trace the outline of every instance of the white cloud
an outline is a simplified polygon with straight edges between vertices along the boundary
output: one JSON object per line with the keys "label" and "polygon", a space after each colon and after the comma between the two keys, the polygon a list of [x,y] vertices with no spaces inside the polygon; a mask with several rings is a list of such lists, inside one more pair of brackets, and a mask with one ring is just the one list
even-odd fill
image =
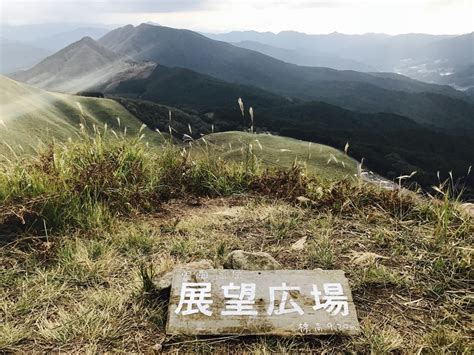
{"label": "white cloud", "polygon": [[392,33],[422,32],[431,33],[463,33],[473,31],[474,17],[472,0],[347,0],[214,0],[23,0],[1,0],[1,22],[8,23],[73,22],[138,23],[152,21],[174,27],[188,28],[203,31],[214,31],[218,32],[249,29],[277,32],[288,29],[312,33],[326,33],[336,31],[347,33],[379,32]]}

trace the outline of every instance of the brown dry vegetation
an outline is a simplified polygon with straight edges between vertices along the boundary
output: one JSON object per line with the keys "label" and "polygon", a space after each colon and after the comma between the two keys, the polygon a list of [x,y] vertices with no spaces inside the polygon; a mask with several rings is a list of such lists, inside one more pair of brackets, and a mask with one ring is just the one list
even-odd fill
{"label": "brown dry vegetation", "polygon": [[[449,198],[437,203],[413,194],[388,191],[357,181],[329,182],[303,176],[298,169],[287,171],[260,171],[256,161],[249,165],[194,161],[171,148],[151,153],[139,142],[124,145],[118,142],[112,144],[89,140],[67,147],[54,148],[40,159],[3,169],[0,185],[0,218],[2,237],[0,256],[0,348],[5,351],[123,352],[218,353],[293,353],[297,352],[330,353],[472,353],[472,261],[474,227],[471,219],[460,212]],[[166,301],[160,298],[149,281],[172,269],[175,264],[209,258],[219,268],[226,254],[235,249],[269,252],[287,269],[343,269],[350,282],[363,333],[356,337],[228,337],[198,338],[170,337],[165,335]],[[290,246],[307,236],[303,251],[294,251]],[[298,202],[300,195],[309,198],[312,202]]]}

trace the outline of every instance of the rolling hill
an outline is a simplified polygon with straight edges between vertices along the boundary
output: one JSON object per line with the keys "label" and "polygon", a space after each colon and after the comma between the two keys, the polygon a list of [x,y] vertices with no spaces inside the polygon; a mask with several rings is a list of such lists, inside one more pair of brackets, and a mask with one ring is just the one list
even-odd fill
{"label": "rolling hill", "polygon": [[[447,133],[434,131],[406,117],[385,113],[362,113],[319,102],[289,102],[283,99],[279,105],[268,107],[253,105],[257,103],[243,96],[246,107],[255,106],[255,127],[258,132],[271,132],[275,135],[290,137],[306,141],[316,142],[342,149],[348,141],[351,147],[348,154],[358,160],[365,158],[365,165],[370,169],[390,179],[417,171],[413,180],[428,188],[437,182],[437,170],[445,177],[451,170],[456,177],[464,178],[469,167],[473,164],[471,150],[473,140],[471,136],[454,136]],[[147,124],[150,128],[168,132],[170,108],[172,112],[172,126],[175,135],[181,139],[185,133],[197,139],[202,134],[227,131],[248,130],[251,124],[248,112],[243,119],[235,99],[233,105],[226,108],[217,108],[211,111],[205,108],[191,111],[185,108],[185,112],[160,104],[170,104],[174,99],[168,103],[160,99],[159,103],[129,98],[119,97],[118,101],[138,118]],[[465,182],[470,186],[474,186],[473,176],[469,176]],[[191,125],[192,133],[188,130]]]}
{"label": "rolling hill", "polygon": [[357,172],[357,162],[339,150],[325,145],[312,143],[295,139],[267,134],[255,134],[233,131],[217,133],[207,135],[193,143],[193,153],[198,155],[203,154],[211,154],[211,158],[220,158],[232,161],[243,161],[245,157],[245,151],[251,145],[251,149],[263,167],[272,168],[290,168],[295,164],[312,173],[327,179],[336,180],[346,177],[353,177]]}
{"label": "rolling hill", "polygon": [[137,63],[122,57],[103,47],[89,37],[85,37],[79,41],[72,44],[45,59],[31,69],[18,72],[8,75],[13,79],[47,90],[72,93],[98,88],[105,89],[109,86],[113,86],[118,81],[136,77],[147,76],[156,65],[149,63]]}
{"label": "rolling hill", "polygon": [[[0,150],[3,154],[9,151],[8,145],[18,152],[22,150],[30,151],[43,144],[48,144],[53,139],[61,142],[79,135],[81,122],[91,130],[93,125],[100,127],[105,125],[120,132],[126,127],[131,136],[140,130],[142,123],[115,101],[106,99],[90,98],[54,93],[44,91],[12,80],[0,75],[0,135],[1,141]],[[160,136],[150,131],[149,138],[151,142],[158,142]],[[120,117],[120,128],[117,118]]]}

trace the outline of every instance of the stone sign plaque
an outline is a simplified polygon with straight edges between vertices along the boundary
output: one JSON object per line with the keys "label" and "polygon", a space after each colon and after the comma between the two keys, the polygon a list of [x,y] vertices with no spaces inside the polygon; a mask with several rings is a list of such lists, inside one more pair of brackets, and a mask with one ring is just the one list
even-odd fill
{"label": "stone sign plaque", "polygon": [[359,333],[360,329],[351,292],[343,271],[307,270],[244,271],[238,270],[196,270],[192,271],[176,270],[173,276],[167,326],[167,335],[281,335],[285,336],[296,335],[314,335],[337,334],[354,335]]}

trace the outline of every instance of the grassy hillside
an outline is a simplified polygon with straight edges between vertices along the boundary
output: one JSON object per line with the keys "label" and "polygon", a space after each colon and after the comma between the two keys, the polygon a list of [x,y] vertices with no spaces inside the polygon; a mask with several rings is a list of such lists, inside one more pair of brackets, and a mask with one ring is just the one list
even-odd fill
{"label": "grassy hillside", "polygon": [[[253,153],[264,167],[275,168],[290,168],[294,163],[305,168],[308,172],[327,177],[334,180],[347,176],[353,176],[356,172],[356,161],[346,155],[339,150],[325,145],[284,137],[265,134],[252,134],[239,131],[230,131],[211,134],[213,125],[209,122],[209,117],[202,117],[197,114],[191,114],[175,108],[146,101],[126,99],[117,96],[116,100],[122,103],[132,113],[138,117],[151,128],[167,133],[170,122],[169,117],[169,111],[172,116],[171,125],[176,136],[181,139],[185,134],[199,140],[192,143],[194,153],[211,154],[227,160],[240,161],[245,159],[242,150],[248,149],[248,144],[252,145]],[[227,129],[233,130],[237,127],[230,122],[219,121],[214,123],[215,128],[221,131]],[[204,139],[198,139],[204,134]]]}
{"label": "grassy hillside", "polygon": [[[441,200],[424,198],[413,194],[382,190],[375,186],[343,180],[330,182],[302,175],[298,170],[264,171],[246,163],[226,163],[217,159],[192,159],[176,147],[151,151],[143,142],[117,139],[111,134],[55,146],[37,156],[0,164],[0,352],[175,353],[363,353],[384,354],[389,353],[472,354],[470,297],[474,224],[468,216],[461,213],[445,185]],[[339,269],[344,271],[350,283],[362,331],[359,336],[302,337],[244,337],[206,338],[166,336],[165,331],[168,299],[156,287],[162,275],[179,264],[206,259],[216,268],[221,268],[227,253],[237,249],[268,252],[287,270]],[[311,203],[301,203],[301,195]]]}
{"label": "grassy hillside", "polygon": [[[125,127],[131,135],[138,133],[142,123],[117,102],[112,100],[76,96],[53,93],[37,89],[14,81],[0,75],[0,150],[3,154],[8,151],[7,145],[18,151],[22,149],[29,151],[46,142],[51,142],[53,138],[58,141],[65,141],[69,138],[75,138],[80,131],[80,123],[84,125],[86,129],[92,130],[94,125],[102,129],[106,123],[110,128],[122,133]],[[149,137],[154,141],[158,139],[158,135],[150,132]]]}
{"label": "grassy hillside", "polygon": [[[437,172],[440,172],[441,179],[447,178],[451,170],[455,179],[469,187],[466,196],[473,196],[474,175],[468,174],[469,166],[473,165],[471,150],[474,140],[467,130],[457,135],[431,129],[417,123],[407,117],[386,113],[378,113],[370,114],[347,110],[321,102],[302,103],[292,102],[282,98],[273,105],[261,106],[261,97],[245,96],[251,92],[242,90],[246,111],[243,119],[235,96],[233,101],[223,95],[210,95],[210,90],[207,98],[201,101],[193,98],[195,92],[187,92],[184,107],[187,113],[172,108],[172,126],[178,139],[187,134],[199,139],[201,134],[216,132],[247,130],[251,124],[247,107],[253,106],[255,114],[255,127],[258,132],[268,131],[280,136],[290,137],[305,141],[316,142],[342,149],[348,141],[350,145],[349,155],[359,161],[364,158],[366,167],[391,180],[402,175],[408,175],[417,170],[413,180],[428,189],[439,182]],[[127,98],[117,98],[127,109],[153,129],[168,133],[169,119],[169,107],[147,101]],[[175,104],[178,99],[176,95],[165,94],[158,94],[161,104]],[[193,101],[197,103],[194,110],[189,110],[189,105],[193,105]],[[214,109],[208,105],[213,98],[215,100]],[[204,90],[198,90],[198,97],[204,96]],[[188,124],[192,127],[192,132],[189,131]]]}
{"label": "grassy hillside", "polygon": [[[429,188],[438,182],[437,171],[439,171],[442,179],[446,178],[451,170],[455,178],[472,189],[474,185],[474,176],[468,174],[469,166],[473,165],[471,150],[474,139],[470,136],[458,136],[428,129],[405,117],[386,113],[368,114],[346,110],[320,102],[296,104],[260,109],[255,111],[255,126],[260,130],[273,132],[278,135],[308,141],[316,142],[341,149],[348,141],[350,145],[349,155],[360,161],[363,157],[367,167],[383,176],[391,179],[417,171],[413,179],[424,187]],[[225,121],[235,129],[242,129],[242,117],[238,109],[218,109],[213,114],[211,123],[216,123],[216,129],[220,131],[219,123]],[[247,128],[250,126],[250,119],[246,113]]]}
{"label": "grassy hillside", "polygon": [[353,176],[357,173],[357,162],[339,150],[320,144],[311,143],[295,139],[265,134],[254,134],[234,131],[207,135],[203,138],[193,143],[194,153],[211,153],[211,158],[220,157],[226,160],[241,162],[245,161],[250,151],[259,161],[264,168],[290,168],[295,164],[301,167],[307,172],[318,176],[335,180]]}

